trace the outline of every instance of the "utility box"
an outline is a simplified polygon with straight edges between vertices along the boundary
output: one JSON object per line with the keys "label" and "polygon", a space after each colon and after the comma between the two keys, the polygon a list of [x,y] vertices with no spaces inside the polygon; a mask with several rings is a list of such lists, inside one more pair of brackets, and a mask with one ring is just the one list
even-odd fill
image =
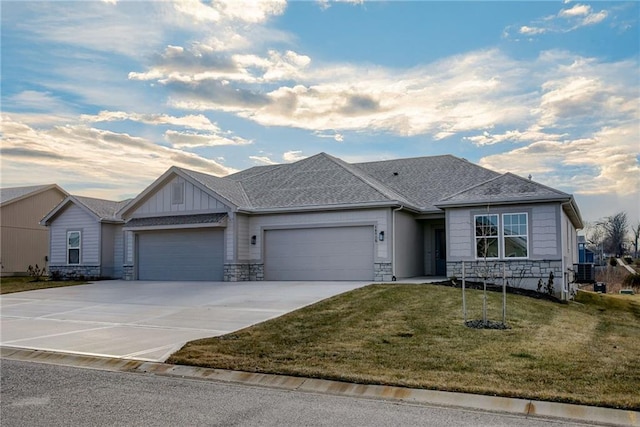
{"label": "utility box", "polygon": [[620,292],[620,294],[627,295],[634,295],[634,293],[633,289],[621,289]]}
{"label": "utility box", "polygon": [[594,283],[594,292],[607,294],[606,293],[606,284],[602,282],[598,282]]}
{"label": "utility box", "polygon": [[575,280],[578,283],[595,283],[595,268],[593,263],[580,263],[578,264],[574,264],[574,270],[576,275]]}

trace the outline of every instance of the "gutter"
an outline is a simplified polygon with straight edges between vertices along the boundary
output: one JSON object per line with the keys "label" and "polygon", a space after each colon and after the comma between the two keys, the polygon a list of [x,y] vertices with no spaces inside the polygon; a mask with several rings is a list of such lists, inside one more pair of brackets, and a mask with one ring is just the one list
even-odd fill
{"label": "gutter", "polygon": [[392,239],[392,281],[397,281],[396,272],[396,224],[395,217],[396,217],[395,213],[404,209],[404,205],[397,208],[392,210],[392,231],[391,235]]}

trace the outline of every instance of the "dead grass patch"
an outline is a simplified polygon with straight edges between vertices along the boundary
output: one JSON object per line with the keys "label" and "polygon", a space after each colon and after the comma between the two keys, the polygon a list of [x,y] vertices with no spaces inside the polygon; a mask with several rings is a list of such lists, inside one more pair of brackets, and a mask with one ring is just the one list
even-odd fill
{"label": "dead grass patch", "polygon": [[[590,294],[579,303],[561,304],[508,294],[507,316],[508,330],[479,330],[463,326],[460,290],[443,286],[389,285],[372,285],[318,303],[314,305],[229,335],[190,342],[170,358],[168,362],[218,368],[333,379],[359,383],[382,384],[528,398],[633,409],[640,409],[640,397],[636,391],[640,380],[640,322],[633,303],[593,299]],[[501,320],[501,294],[489,293],[490,319]],[[482,291],[469,290],[466,295],[472,316],[481,309]]]}
{"label": "dead grass patch", "polygon": [[45,280],[36,282],[35,283],[31,277],[4,277],[0,279],[0,294],[6,294],[33,290],[80,285],[89,283],[85,281],[51,281]]}

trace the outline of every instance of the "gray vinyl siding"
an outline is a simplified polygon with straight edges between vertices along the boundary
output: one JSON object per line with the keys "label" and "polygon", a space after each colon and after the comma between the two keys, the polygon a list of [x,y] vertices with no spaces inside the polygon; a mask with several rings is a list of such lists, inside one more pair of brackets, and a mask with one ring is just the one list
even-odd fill
{"label": "gray vinyl siding", "polygon": [[396,255],[395,259],[396,265],[396,277],[401,278],[419,276],[424,273],[423,258],[424,242],[422,225],[416,221],[412,215],[400,211],[395,213],[395,226],[397,228],[393,231],[395,235],[395,245]]}
{"label": "gray vinyl siding", "polygon": [[101,276],[111,278],[122,278],[123,247],[122,226],[115,224],[102,224],[102,251]]}
{"label": "gray vinyl siding", "polygon": [[236,217],[235,225],[236,230],[235,235],[237,242],[237,259],[240,261],[250,261],[250,254],[249,247],[251,244],[251,236],[252,236],[249,232],[249,225],[250,221],[248,216],[240,214],[236,214],[235,219]]}
{"label": "gray vinyl siding", "polygon": [[[152,194],[133,214],[132,217],[144,217],[185,213],[186,214],[208,212],[224,212],[228,210],[227,206],[223,203],[200,189],[190,182],[185,180],[181,177],[176,177]],[[172,204],[172,186],[175,182],[184,184],[184,203],[180,204]]]}
{"label": "gray vinyl siding", "polygon": [[[541,204],[498,206],[492,206],[488,213],[500,215],[500,224],[502,224],[502,213],[528,213],[528,230],[529,260],[561,259],[561,240],[560,205],[556,203],[548,204]],[[487,208],[477,207],[479,208],[456,208],[448,209],[446,213],[447,227],[447,261],[472,261],[476,260],[474,251],[475,245],[473,222],[474,215],[487,214]]]}
{"label": "gray vinyl siding", "polygon": [[114,239],[114,263],[113,278],[123,278],[124,248],[124,233],[121,225],[117,225],[119,226],[115,226]]}
{"label": "gray vinyl siding", "polygon": [[99,265],[100,261],[100,225],[97,219],[82,209],[75,205],[71,204],[53,221],[50,227],[51,249],[51,254],[50,265],[66,265],[67,261],[66,248],[67,231],[81,231],[81,251],[80,265]]}

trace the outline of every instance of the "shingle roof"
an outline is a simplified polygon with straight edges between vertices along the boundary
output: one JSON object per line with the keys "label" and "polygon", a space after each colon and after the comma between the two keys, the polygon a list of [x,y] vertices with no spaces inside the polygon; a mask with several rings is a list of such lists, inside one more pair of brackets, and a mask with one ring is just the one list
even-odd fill
{"label": "shingle roof", "polygon": [[208,188],[214,191],[221,196],[237,206],[248,206],[250,203],[242,186],[236,181],[226,178],[222,178],[198,172],[180,168],[179,169],[184,173]]}
{"label": "shingle roof", "polygon": [[114,201],[78,196],[73,196],[71,197],[81,203],[92,212],[101,220],[112,221],[118,221],[121,219],[117,216],[117,212],[130,201],[130,199],[122,201]]}
{"label": "shingle roof", "polygon": [[437,206],[467,205],[510,202],[508,203],[549,200],[571,200],[571,195],[518,176],[510,173],[506,173],[466,189],[443,199]]}
{"label": "shingle roof", "polygon": [[394,198],[402,200],[407,203],[401,196],[356,168],[324,153],[319,154],[293,163],[265,169],[261,173],[231,176],[227,179],[236,180],[242,185],[250,202],[250,208],[276,208],[301,207],[388,202]]}
{"label": "shingle roof", "polygon": [[423,211],[440,211],[435,205],[440,200],[460,190],[500,175],[496,172],[492,171],[451,155],[411,158],[373,162],[361,163],[354,165],[390,188],[401,194],[417,206]]}
{"label": "shingle roof", "polygon": [[[47,185],[26,186],[22,187],[18,187],[4,188],[0,189],[0,205],[6,204],[29,195],[33,193],[36,193],[49,188],[60,188],[53,184],[45,184]],[[63,193],[64,193],[64,190],[60,189]]]}

